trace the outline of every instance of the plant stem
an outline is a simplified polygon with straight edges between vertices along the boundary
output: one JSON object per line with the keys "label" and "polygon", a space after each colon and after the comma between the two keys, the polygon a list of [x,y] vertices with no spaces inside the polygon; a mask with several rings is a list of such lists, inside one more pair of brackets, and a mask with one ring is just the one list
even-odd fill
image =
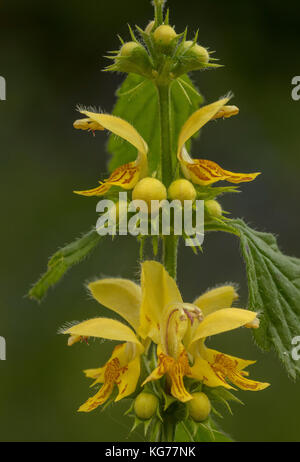
{"label": "plant stem", "polygon": [[[173,180],[174,167],[175,161],[175,154],[172,149],[172,135],[171,112],[171,86],[170,82],[165,84],[157,84],[159,105],[161,150],[161,175],[162,181],[167,189]],[[163,263],[170,276],[176,279],[177,257],[178,237],[173,235],[163,236]],[[165,418],[163,426],[163,441],[170,442],[174,442],[176,425],[170,416]]]}
{"label": "plant stem", "polygon": [[176,426],[175,426],[173,421],[170,417],[166,417],[164,421],[163,432],[163,442],[174,442],[175,438],[175,432]]}
{"label": "plant stem", "polygon": [[171,100],[170,102],[171,95],[171,91],[170,84],[165,85],[158,85],[159,106],[160,122],[160,126],[161,134],[160,132],[161,142],[161,168],[162,180],[165,186],[168,188],[173,179],[173,166],[172,143],[171,113]]}
{"label": "plant stem", "polygon": [[[172,150],[172,136],[171,113],[171,87],[170,83],[157,85],[159,103],[160,125],[161,149],[161,169],[162,181],[167,188],[168,188],[173,179],[174,165],[174,157]],[[166,269],[173,278],[176,279],[177,257],[178,237],[173,235],[168,236],[164,236],[163,243],[163,263]]]}

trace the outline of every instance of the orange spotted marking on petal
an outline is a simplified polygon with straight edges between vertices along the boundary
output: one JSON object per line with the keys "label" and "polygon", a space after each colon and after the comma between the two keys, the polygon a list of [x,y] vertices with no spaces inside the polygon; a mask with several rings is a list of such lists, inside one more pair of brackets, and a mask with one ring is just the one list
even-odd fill
{"label": "orange spotted marking on petal", "polygon": [[185,162],[184,161],[184,165],[188,170],[192,180],[194,183],[202,185],[208,185],[220,181],[225,180],[232,183],[238,183],[252,181],[261,173],[244,174],[242,173],[236,173],[228,171],[223,169],[216,163],[212,161],[203,159],[193,159],[193,163]]}
{"label": "orange spotted marking on petal", "polygon": [[140,169],[136,164],[136,162],[131,162],[121,166],[114,170],[110,177],[106,180],[104,180],[106,184],[122,186],[125,189],[132,189],[138,181]]}
{"label": "orange spotted marking on petal", "polygon": [[95,188],[89,190],[79,191],[72,191],[76,194],[86,196],[99,196],[103,195],[107,193],[111,187],[109,184],[103,183],[101,185]]}
{"label": "orange spotted marking on petal", "polygon": [[160,379],[163,375],[167,374],[170,379],[171,383],[171,394],[177,399],[182,402],[186,402],[192,399],[192,396],[188,392],[185,387],[183,380],[185,376],[190,374],[190,368],[187,354],[184,349],[176,361],[174,358],[163,353],[160,353],[158,359],[158,365],[157,367],[144,382],[142,386],[150,381]]}
{"label": "orange spotted marking on petal", "polygon": [[105,368],[104,379],[104,384],[96,394],[92,397],[87,400],[79,409],[80,412],[89,412],[95,409],[100,405],[104,403],[109,397],[113,390],[115,383],[117,384],[118,380],[123,368],[120,367],[120,362],[118,358],[114,358],[106,364]]}
{"label": "orange spotted marking on petal", "polygon": [[270,384],[251,380],[244,377],[248,374],[243,371],[239,371],[238,366],[238,360],[231,358],[226,355],[222,353],[217,353],[214,357],[214,362],[211,366],[215,373],[221,380],[226,378],[235,385],[244,390],[257,391],[266,388]]}
{"label": "orange spotted marking on petal", "polygon": [[100,196],[106,194],[112,186],[119,186],[124,189],[128,190],[133,188],[137,182],[139,178],[140,168],[136,164],[136,162],[130,162],[119,167],[113,171],[109,178],[104,180],[104,183],[97,187],[89,190],[81,191],[75,191],[73,192],[80,195],[89,196]]}

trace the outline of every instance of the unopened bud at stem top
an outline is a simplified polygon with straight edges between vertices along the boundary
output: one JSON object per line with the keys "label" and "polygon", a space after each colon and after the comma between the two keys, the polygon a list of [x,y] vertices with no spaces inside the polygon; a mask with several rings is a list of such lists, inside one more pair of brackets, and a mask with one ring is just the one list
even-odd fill
{"label": "unopened bud at stem top", "polygon": [[154,32],[153,37],[156,44],[162,47],[168,47],[171,43],[177,36],[176,32],[175,31],[171,26],[165,25],[160,25]]}
{"label": "unopened bud at stem top", "polygon": [[143,48],[142,45],[139,44],[133,41],[129,42],[127,42],[121,47],[120,52],[120,56],[124,57],[128,57],[132,55],[133,51],[136,50]]}

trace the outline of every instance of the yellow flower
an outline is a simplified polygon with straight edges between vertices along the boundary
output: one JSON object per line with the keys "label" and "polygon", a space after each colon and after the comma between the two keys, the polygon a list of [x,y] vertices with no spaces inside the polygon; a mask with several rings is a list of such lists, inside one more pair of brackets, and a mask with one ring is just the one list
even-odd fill
{"label": "yellow flower", "polygon": [[[256,313],[237,308],[231,308],[232,303],[237,297],[235,290],[232,286],[224,286],[210,291],[195,300],[193,304],[183,303],[175,282],[172,278],[168,284],[161,287],[154,283],[147,288],[147,299],[148,325],[152,326],[147,332],[155,331],[155,323],[158,319],[160,339],[156,339],[158,360],[158,366],[143,383],[143,385],[150,381],[160,379],[164,374],[168,377],[170,393],[180,401],[185,402],[193,398],[184,386],[184,377],[194,378],[212,387],[222,386],[226,388],[233,388],[227,383],[226,378],[240,388],[250,390],[262,390],[270,384],[251,381],[245,378],[244,368],[254,362],[236,358],[208,349],[203,345],[206,337],[249,325],[256,319]],[[148,261],[145,270],[150,272],[149,277],[157,264]],[[171,303],[165,304],[162,313],[158,314],[161,301],[173,299]]]}
{"label": "yellow flower", "polygon": [[[162,265],[156,262],[144,262],[142,266],[141,287],[130,280],[117,278],[100,280],[90,283],[88,287],[93,297],[101,304],[120,315],[132,328],[116,320],[105,318],[98,318],[87,320],[64,331],[64,333],[70,335],[68,344],[72,345],[81,339],[86,339],[90,337],[95,337],[125,342],[115,348],[112,356],[103,367],[85,371],[87,376],[96,380],[93,384],[103,383],[102,387],[96,394],[80,407],[79,411],[88,412],[105,402],[111,394],[115,384],[120,389],[116,401],[120,400],[134,392],[140,375],[140,357],[144,350],[144,346],[149,338],[159,344],[160,338],[160,316],[165,305],[169,305],[174,299],[178,299],[180,294],[173,280],[164,269]],[[169,289],[160,299],[149,300],[154,289],[153,284],[157,287],[161,294],[165,287]]]}
{"label": "yellow flower", "polygon": [[[179,135],[177,155],[179,161],[184,175],[186,178],[199,185],[208,185],[221,180],[225,180],[232,183],[240,183],[254,180],[260,173],[254,173],[248,174],[231,172],[222,168],[213,161],[204,159],[192,159],[189,155],[185,147],[185,143],[210,120],[221,118],[228,118],[239,113],[239,109],[235,106],[226,105],[230,98],[225,98],[203,107],[192,114],[185,123],[182,128]],[[132,144],[138,151],[137,160],[121,166],[112,172],[109,178],[100,183],[100,186],[89,190],[81,191],[73,191],[78,194],[88,196],[100,196],[106,194],[112,186],[118,186],[126,190],[132,190],[138,181],[148,175],[148,163],[147,159],[148,149],[147,143],[132,125],[126,121],[118,117],[107,114],[103,114],[86,111],[80,111],[87,117],[74,121],[74,128],[91,131],[100,130],[108,130]]]}
{"label": "yellow flower", "polygon": [[116,401],[128,396],[135,391],[140,375],[140,357],[151,339],[157,346],[158,365],[145,381],[143,385],[152,380],[157,380],[166,374],[169,382],[169,392],[182,403],[192,399],[184,384],[184,376],[194,378],[211,387],[221,386],[231,388],[226,379],[244,390],[260,390],[269,384],[251,381],[245,378],[244,368],[254,362],[240,359],[206,348],[204,344],[205,338],[243,326],[251,325],[256,319],[256,313],[238,308],[231,308],[232,303],[237,297],[233,286],[224,286],[210,291],[195,300],[193,304],[184,303],[176,283],[160,263],[153,261],[146,261],[142,264],[141,287],[128,279],[103,279],[88,284],[93,297],[100,303],[121,316],[131,327],[110,318],[94,318],[73,326],[63,333],[71,335],[69,343],[71,345],[81,338],[96,337],[124,342],[115,347],[112,355],[103,367],[85,371],[86,376],[94,379],[93,385],[99,383],[103,384],[99,391],[78,409],[87,413],[108,400],[116,384],[119,391]]}
{"label": "yellow flower", "polygon": [[94,409],[105,402],[111,394],[116,384],[119,392],[115,400],[115,402],[129,395],[134,392],[140,375],[140,357],[144,348],[137,335],[139,327],[139,315],[141,300],[141,290],[138,285],[129,280],[123,279],[104,279],[90,283],[88,287],[93,297],[103,305],[122,316],[131,326],[132,328],[116,320],[105,318],[97,318],[88,320],[73,326],[63,332],[70,335],[71,342],[67,343],[72,345],[75,339],[82,338],[95,337],[125,342],[116,346],[111,357],[103,367],[84,371],[87,376],[95,380],[92,386],[98,383],[103,383],[103,385],[97,393],[79,408],[79,411],[88,412]]}
{"label": "yellow flower", "polygon": [[192,114],[182,127],[179,135],[177,156],[181,166],[184,176],[195,184],[202,185],[209,185],[221,180],[225,180],[232,183],[238,183],[252,181],[260,174],[258,173],[247,174],[241,173],[236,173],[223,169],[216,163],[212,161],[204,159],[192,159],[189,155],[185,147],[185,143],[207,123],[211,120],[221,118],[227,118],[232,116],[238,114],[239,110],[236,106],[225,106],[230,98],[225,98],[208,105],[204,106]]}
{"label": "yellow flower", "polygon": [[103,279],[90,283],[88,287],[93,297],[104,306],[120,315],[132,328],[116,320],[105,318],[98,318],[87,320],[64,331],[64,333],[70,335],[68,344],[72,345],[81,339],[86,339],[90,337],[96,337],[125,342],[116,347],[111,357],[103,367],[85,371],[86,376],[95,379],[94,385],[98,383],[103,383],[102,388],[91,398],[79,408],[80,411],[89,412],[105,402],[111,394],[116,384],[120,390],[116,402],[134,392],[140,375],[140,357],[150,339],[159,345],[162,319],[164,308],[170,305],[174,301],[181,300],[180,293],[174,281],[168,274],[160,263],[149,261],[142,264],[141,281],[141,287],[130,280],[124,279]]}
{"label": "yellow flower", "polygon": [[75,121],[74,128],[91,131],[108,129],[108,130],[132,144],[138,151],[137,159],[134,161],[119,167],[113,171],[109,178],[100,183],[100,186],[86,191],[73,191],[77,194],[88,196],[100,196],[106,194],[112,186],[119,186],[126,190],[132,190],[139,180],[147,176],[148,172],[148,163],[147,158],[148,148],[147,144],[131,124],[121,118],[106,114],[99,114],[87,111],[80,112],[88,117]]}
{"label": "yellow flower", "polygon": [[[226,379],[243,390],[259,391],[270,385],[245,378],[248,374],[244,369],[255,362],[238,358],[207,348],[204,343],[206,337],[220,332],[218,325],[219,322],[223,323],[221,314],[223,313],[226,306],[231,306],[232,302],[237,298],[237,294],[232,286],[224,286],[211,290],[198,298],[193,302],[202,311],[204,319],[197,331],[197,340],[191,347],[194,359],[194,363],[191,369],[191,376],[201,381],[208,386],[213,387],[222,386],[226,388],[233,388],[228,383]],[[260,322],[255,315],[252,321],[244,323],[244,327],[257,328]]]}

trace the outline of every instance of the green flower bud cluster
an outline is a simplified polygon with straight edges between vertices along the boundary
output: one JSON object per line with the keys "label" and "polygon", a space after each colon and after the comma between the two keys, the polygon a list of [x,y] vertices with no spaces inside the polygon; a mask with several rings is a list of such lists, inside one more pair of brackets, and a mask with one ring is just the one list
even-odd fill
{"label": "green flower bud cluster", "polygon": [[107,67],[106,70],[138,74],[149,79],[167,83],[191,71],[204,69],[210,67],[218,67],[218,65],[210,62],[211,58],[207,49],[197,43],[197,33],[194,40],[186,40],[187,36],[187,31],[181,34],[177,34],[174,28],[170,26],[168,16],[161,23],[156,19],[150,22],[144,30],[138,27],[136,27],[140,37],[139,41],[130,27],[129,28],[132,41],[126,43],[122,40],[122,44],[121,49],[115,52],[113,56],[107,57],[115,62],[112,65]]}

